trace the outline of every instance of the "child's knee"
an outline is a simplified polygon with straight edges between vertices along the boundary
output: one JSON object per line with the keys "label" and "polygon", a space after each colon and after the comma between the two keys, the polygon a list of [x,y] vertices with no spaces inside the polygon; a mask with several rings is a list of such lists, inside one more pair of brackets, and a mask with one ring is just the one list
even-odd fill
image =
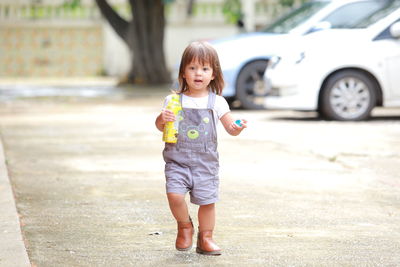
{"label": "child's knee", "polygon": [[168,200],[170,205],[176,206],[179,205],[183,205],[181,204],[185,203],[185,195],[181,194],[173,193],[167,193]]}
{"label": "child's knee", "polygon": [[215,207],[215,203],[210,203],[212,204],[200,205],[201,210],[202,209],[214,209]]}

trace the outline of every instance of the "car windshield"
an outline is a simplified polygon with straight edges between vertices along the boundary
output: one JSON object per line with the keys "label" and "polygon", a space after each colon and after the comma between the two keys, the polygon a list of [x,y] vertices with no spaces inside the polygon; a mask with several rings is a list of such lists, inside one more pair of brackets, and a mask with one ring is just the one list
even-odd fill
{"label": "car windshield", "polygon": [[289,31],[305,21],[313,14],[325,7],[330,2],[309,2],[283,16],[262,30],[262,32],[279,33],[279,34],[288,33]]}
{"label": "car windshield", "polygon": [[392,0],[390,1],[384,1],[385,3],[384,7],[383,7],[378,11],[366,18],[356,25],[356,28],[365,28],[371,25],[390,14],[391,13],[395,10],[399,8],[400,8],[400,0]]}
{"label": "car windshield", "polygon": [[367,18],[372,16],[386,6],[391,1],[383,0],[379,1],[373,0],[375,1],[362,1],[358,2],[350,3],[341,7],[337,9],[322,20],[330,24],[330,28],[336,28],[334,29],[343,28],[355,28],[359,23]]}

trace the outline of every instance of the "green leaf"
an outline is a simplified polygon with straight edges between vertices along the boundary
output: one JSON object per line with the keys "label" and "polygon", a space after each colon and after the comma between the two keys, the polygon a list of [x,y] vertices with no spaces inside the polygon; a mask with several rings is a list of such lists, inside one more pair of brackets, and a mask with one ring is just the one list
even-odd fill
{"label": "green leaf", "polygon": [[81,0],[66,0],[62,6],[67,9],[71,9],[71,10],[79,8],[81,5]]}
{"label": "green leaf", "polygon": [[223,6],[222,11],[224,15],[228,22],[233,23],[235,23],[243,17],[241,2],[240,0],[225,0]]}

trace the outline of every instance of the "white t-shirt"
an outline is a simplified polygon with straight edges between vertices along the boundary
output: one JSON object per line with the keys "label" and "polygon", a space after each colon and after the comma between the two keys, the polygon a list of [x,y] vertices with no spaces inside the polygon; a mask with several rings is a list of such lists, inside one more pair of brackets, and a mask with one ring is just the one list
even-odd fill
{"label": "white t-shirt", "polygon": [[[203,97],[192,97],[182,94],[182,104],[183,108],[204,109],[208,108],[208,100],[209,96],[208,95]],[[216,122],[224,115],[228,112],[230,112],[230,109],[228,104],[224,97],[220,96],[221,95],[216,95],[215,103],[214,105],[214,109],[213,109],[216,115],[217,115]],[[167,105],[169,100],[171,99],[171,95],[170,95],[166,97],[164,101],[163,108],[166,108]]]}

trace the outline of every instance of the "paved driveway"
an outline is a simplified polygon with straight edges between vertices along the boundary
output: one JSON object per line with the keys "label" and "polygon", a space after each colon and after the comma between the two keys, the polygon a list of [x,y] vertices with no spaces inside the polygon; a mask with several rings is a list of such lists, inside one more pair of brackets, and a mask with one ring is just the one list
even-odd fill
{"label": "paved driveway", "polygon": [[[155,129],[154,120],[160,109],[166,90],[150,94],[141,93],[129,98],[84,99],[80,98],[42,98],[38,100],[9,100],[0,104],[0,129],[23,232],[31,262],[38,266],[299,266],[398,266],[400,259],[400,110],[376,110],[372,121],[356,123],[329,122],[318,120],[313,113],[301,113],[277,111],[234,111],[234,115],[249,119],[249,128],[239,137],[227,136],[221,127],[219,133],[221,165],[221,200],[217,206],[217,224],[215,239],[223,249],[223,255],[219,257],[198,256],[195,251],[179,252],[174,249],[175,223],[168,209],[164,189],[161,133]],[[195,206],[190,205],[192,217],[197,218]]]}

